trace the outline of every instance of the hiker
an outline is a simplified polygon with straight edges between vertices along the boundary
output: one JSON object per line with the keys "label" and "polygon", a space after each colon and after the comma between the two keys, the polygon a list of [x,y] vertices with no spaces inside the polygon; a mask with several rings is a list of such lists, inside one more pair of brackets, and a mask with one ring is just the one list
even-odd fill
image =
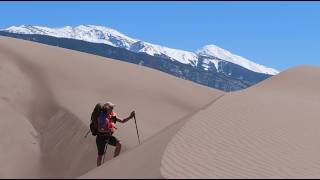
{"label": "hiker", "polygon": [[[105,129],[106,131],[102,133],[101,132],[101,131],[97,134],[96,139],[96,143],[98,151],[97,163],[97,167],[101,165],[102,158],[105,152],[105,149],[107,145],[107,142],[111,145],[116,147],[114,153],[114,157],[118,156],[120,154],[121,148],[121,144],[120,142],[113,134],[117,128],[116,129],[115,123],[117,122],[124,123],[131,119],[135,116],[135,111],[131,112],[130,116],[124,119],[119,119],[113,111],[113,109],[115,105],[111,102],[107,102],[102,106],[102,110],[99,118],[105,120],[104,118],[107,118],[108,122],[111,122],[106,125],[108,127],[99,127],[100,130],[101,129]],[[99,122],[98,125],[99,126]]]}

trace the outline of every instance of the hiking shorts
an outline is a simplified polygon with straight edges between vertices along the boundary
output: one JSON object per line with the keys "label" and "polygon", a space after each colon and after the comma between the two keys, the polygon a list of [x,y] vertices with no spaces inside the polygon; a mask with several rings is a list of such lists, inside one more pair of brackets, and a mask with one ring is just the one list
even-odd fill
{"label": "hiking shorts", "polygon": [[[98,155],[103,155],[104,153],[105,147],[108,140],[108,144],[113,145],[111,146],[116,146],[117,142],[119,142],[119,140],[115,137],[111,135],[112,136],[101,136],[97,135],[96,138],[96,143],[98,151]],[[109,137],[109,141],[108,139]]]}

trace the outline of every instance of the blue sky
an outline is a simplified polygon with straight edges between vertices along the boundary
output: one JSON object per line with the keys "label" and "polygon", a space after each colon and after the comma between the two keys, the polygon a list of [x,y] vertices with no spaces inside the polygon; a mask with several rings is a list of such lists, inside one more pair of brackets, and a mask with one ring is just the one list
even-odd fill
{"label": "blue sky", "polygon": [[277,69],[281,71],[302,64],[307,64],[320,66],[320,2],[226,2],[187,2],[109,2],[0,2],[0,29],[16,25],[28,24],[52,27],[75,26],[82,24],[102,25],[108,27],[113,28],[130,37],[165,46],[190,51],[194,51],[208,44],[214,44],[260,64]]}

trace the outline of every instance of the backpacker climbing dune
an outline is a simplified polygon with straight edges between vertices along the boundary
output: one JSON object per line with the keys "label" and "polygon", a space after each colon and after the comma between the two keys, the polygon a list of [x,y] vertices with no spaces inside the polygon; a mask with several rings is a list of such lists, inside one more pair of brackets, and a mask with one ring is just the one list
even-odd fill
{"label": "backpacker climbing dune", "polygon": [[97,166],[100,166],[101,164],[102,157],[106,156],[105,155],[108,144],[109,144],[116,147],[114,154],[114,158],[115,157],[119,155],[121,150],[121,145],[120,140],[114,136],[113,135],[113,134],[117,128],[115,124],[116,124],[117,122],[124,123],[131,119],[135,116],[135,111],[132,111],[128,118],[122,119],[117,118],[116,113],[112,110],[115,106],[112,102],[108,102],[103,105],[99,103],[95,105],[94,109],[91,115],[90,130],[92,135],[97,137],[96,138],[96,142],[98,153],[97,162]]}

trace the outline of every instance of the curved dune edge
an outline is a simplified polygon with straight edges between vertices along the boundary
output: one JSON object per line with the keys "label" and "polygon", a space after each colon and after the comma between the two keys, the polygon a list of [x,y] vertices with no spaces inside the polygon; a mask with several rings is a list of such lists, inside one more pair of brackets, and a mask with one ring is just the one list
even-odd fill
{"label": "curved dune edge", "polygon": [[[84,136],[88,129],[90,116],[95,103],[110,100],[117,105],[116,110],[119,117],[127,117],[132,109],[136,111],[140,137],[143,142],[186,115],[199,109],[223,92],[168,75],[164,73],[141,66],[70,50],[22,40],[0,36],[0,74],[9,76],[1,76],[0,89],[1,132],[0,145],[7,148],[0,149],[0,177],[7,178],[23,177],[28,178],[62,178],[77,177],[96,167],[96,150],[95,139],[90,135],[85,140]],[[118,158],[135,149],[138,143],[134,121],[130,121],[125,124],[119,124],[116,136],[120,138],[124,146],[122,153]],[[111,159],[114,148],[110,146],[106,160]],[[31,166],[17,172],[18,166]],[[17,130],[21,135],[14,134]],[[15,118],[19,123],[15,124]],[[10,163],[4,163],[10,159]],[[14,155],[19,152],[19,156]],[[14,127],[15,131],[10,130]]]}
{"label": "curved dune edge", "polygon": [[79,179],[88,179],[105,178],[128,179],[163,178],[160,173],[161,158],[166,147],[169,142],[174,136],[181,127],[191,118],[196,114],[201,111],[205,109],[212,104],[219,100],[219,99],[225,95],[222,92],[221,94],[217,93],[215,97],[205,106],[194,111],[181,118],[174,123],[171,124],[160,132],[151,137],[140,145],[133,149],[114,159],[109,161],[98,168],[96,168],[85,174],[79,177]]}
{"label": "curved dune edge", "polygon": [[161,175],[166,178],[314,178],[320,176],[320,158],[319,154],[320,146],[319,138],[320,134],[320,110],[320,69],[309,66],[300,66],[281,73],[245,90],[226,95],[211,106],[192,117],[175,135],[166,148],[161,161]]}

